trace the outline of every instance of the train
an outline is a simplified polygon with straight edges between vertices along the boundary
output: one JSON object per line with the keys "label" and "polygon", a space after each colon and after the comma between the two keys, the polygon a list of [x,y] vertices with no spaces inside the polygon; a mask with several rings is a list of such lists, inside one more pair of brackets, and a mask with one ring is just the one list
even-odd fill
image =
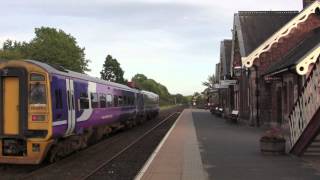
{"label": "train", "polygon": [[142,120],[156,117],[159,113],[159,96],[154,93],[137,89],[132,87],[99,79],[83,74],[71,71],[59,66],[32,60],[12,60],[0,62],[0,163],[5,164],[39,164],[46,160],[54,162],[75,151],[85,148],[92,143],[96,142],[104,136],[115,130],[125,127],[130,127]]}

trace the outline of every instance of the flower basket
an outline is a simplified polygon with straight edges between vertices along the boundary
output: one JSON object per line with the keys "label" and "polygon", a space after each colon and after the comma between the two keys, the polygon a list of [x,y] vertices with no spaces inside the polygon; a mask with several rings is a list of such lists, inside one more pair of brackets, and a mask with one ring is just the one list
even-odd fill
{"label": "flower basket", "polygon": [[283,154],[285,154],[285,149],[286,141],[283,135],[283,132],[279,129],[274,128],[272,129],[267,131],[260,139],[260,149],[262,153]]}

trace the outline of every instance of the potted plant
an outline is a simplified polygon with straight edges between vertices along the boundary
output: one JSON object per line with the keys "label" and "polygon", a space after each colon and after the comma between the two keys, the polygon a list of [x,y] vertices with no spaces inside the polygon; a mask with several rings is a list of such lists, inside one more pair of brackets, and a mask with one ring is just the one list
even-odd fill
{"label": "potted plant", "polygon": [[266,153],[284,154],[285,153],[285,149],[286,139],[284,138],[284,134],[282,130],[279,128],[272,128],[264,133],[264,134],[260,139],[260,148],[261,152]]}

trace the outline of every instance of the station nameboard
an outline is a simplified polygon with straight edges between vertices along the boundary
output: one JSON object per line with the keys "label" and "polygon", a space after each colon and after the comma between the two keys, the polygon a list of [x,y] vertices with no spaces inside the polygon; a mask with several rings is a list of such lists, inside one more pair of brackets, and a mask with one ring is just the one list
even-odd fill
{"label": "station nameboard", "polygon": [[237,80],[220,80],[220,84],[224,86],[232,85],[236,85],[237,84]]}
{"label": "station nameboard", "polygon": [[214,84],[214,88],[217,89],[227,89],[228,87],[228,85],[216,84]]}

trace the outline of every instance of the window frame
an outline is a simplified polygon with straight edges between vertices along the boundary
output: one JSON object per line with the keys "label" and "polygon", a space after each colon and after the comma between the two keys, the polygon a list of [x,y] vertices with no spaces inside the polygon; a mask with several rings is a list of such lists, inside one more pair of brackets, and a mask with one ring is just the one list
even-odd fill
{"label": "window frame", "polygon": [[[83,110],[88,109],[90,108],[89,97],[88,96],[88,92],[80,92],[79,99],[79,105],[78,103],[79,110]],[[81,100],[82,101],[85,100],[87,101],[85,103],[88,105],[86,107],[88,108],[83,108]],[[86,96],[81,96],[85,94],[86,94]]]}
{"label": "window frame", "polygon": [[[28,90],[29,88],[28,95],[28,104],[34,106],[46,106],[48,102],[48,95],[46,83],[42,81],[33,81],[29,83]],[[32,103],[31,100],[31,94],[32,86],[36,86],[34,85],[41,85],[43,87],[44,91],[44,101],[46,102],[42,103]]]}
{"label": "window frame", "polygon": [[[95,92],[91,92],[90,95],[91,104],[91,108],[94,109],[99,108],[99,94]],[[92,100],[94,100],[93,96],[95,96],[95,101]]]}
{"label": "window frame", "polygon": [[[100,106],[98,107],[102,108],[106,108],[107,106],[106,94],[104,93],[99,93],[99,102]],[[101,102],[105,101],[104,102],[104,106],[102,106],[103,103]],[[102,97],[104,97],[104,99],[104,100],[101,99],[103,99]]]}
{"label": "window frame", "polygon": [[[107,107],[114,107],[114,98],[112,94],[107,94],[106,97],[106,101]],[[110,97],[110,100],[112,101],[109,101],[108,97]]]}

